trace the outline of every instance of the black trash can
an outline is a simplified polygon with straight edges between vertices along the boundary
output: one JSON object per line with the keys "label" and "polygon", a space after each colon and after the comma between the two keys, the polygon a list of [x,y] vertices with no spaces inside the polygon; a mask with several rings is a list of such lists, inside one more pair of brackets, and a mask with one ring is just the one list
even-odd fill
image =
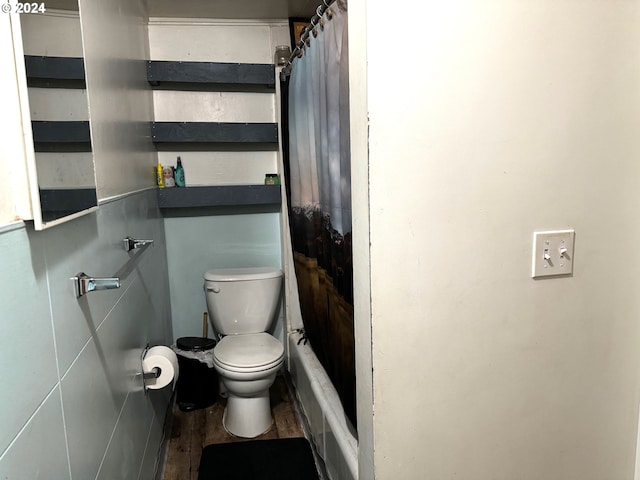
{"label": "black trash can", "polygon": [[177,340],[175,351],[178,358],[179,368],[179,374],[177,384],[177,402],[180,409],[186,412],[208,407],[217,401],[219,390],[217,373],[213,365],[213,349],[216,344],[215,340],[202,337],[182,337]]}

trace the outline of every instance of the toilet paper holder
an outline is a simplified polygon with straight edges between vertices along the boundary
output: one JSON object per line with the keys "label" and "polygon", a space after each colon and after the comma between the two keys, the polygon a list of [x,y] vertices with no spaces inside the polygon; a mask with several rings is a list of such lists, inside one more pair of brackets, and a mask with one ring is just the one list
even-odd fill
{"label": "toilet paper holder", "polygon": [[143,361],[146,356],[148,351],[150,347],[148,343],[143,350],[141,356],[140,361],[142,376],[145,392],[149,389],[146,384],[146,380],[154,379],[159,377],[162,371],[159,367],[155,367],[150,371],[144,372],[144,365]]}
{"label": "toilet paper holder", "polygon": [[143,372],[143,379],[145,380],[149,379],[158,378],[159,377],[161,373],[161,369],[158,367],[154,367],[151,371],[147,372]]}
{"label": "toilet paper holder", "polygon": [[171,390],[175,388],[179,373],[178,359],[174,351],[171,347],[164,345],[151,346],[147,343],[146,347],[142,351],[140,358],[140,369],[135,377],[142,377],[142,381],[145,393],[150,390],[159,390],[170,386]]}

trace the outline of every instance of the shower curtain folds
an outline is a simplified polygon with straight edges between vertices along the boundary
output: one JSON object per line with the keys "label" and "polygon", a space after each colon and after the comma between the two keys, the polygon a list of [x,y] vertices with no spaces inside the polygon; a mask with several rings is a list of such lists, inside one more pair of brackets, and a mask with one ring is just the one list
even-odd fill
{"label": "shower curtain folds", "polygon": [[288,93],[288,123],[287,178],[290,226],[294,253],[294,261],[304,329],[313,349],[339,394],[346,414],[355,426],[355,372],[353,306],[353,279],[351,229],[351,202],[347,22],[346,1],[337,0],[326,11],[315,27],[317,35],[309,35],[301,57],[294,58],[288,85],[281,90]]}

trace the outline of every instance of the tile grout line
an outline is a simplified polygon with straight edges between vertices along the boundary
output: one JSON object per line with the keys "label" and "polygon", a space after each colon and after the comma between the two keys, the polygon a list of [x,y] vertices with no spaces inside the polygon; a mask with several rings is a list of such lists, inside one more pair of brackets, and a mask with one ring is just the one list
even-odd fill
{"label": "tile grout line", "polygon": [[[52,308],[51,297],[47,271],[47,282],[49,294],[50,312],[54,344],[54,348],[56,353],[56,367],[58,371],[58,384],[60,387],[60,395],[62,406],[62,413],[68,464],[69,470],[70,480],[73,480],[71,469],[69,445],[66,422],[64,412],[64,407],[62,389],[62,381],[71,370],[87,347],[94,339],[92,334],[81,348],[78,354],[69,365],[63,376],[60,376],[59,365]],[[127,393],[107,445],[96,474],[96,479],[100,472],[110,444],[121,416],[129,394]],[[125,289],[95,329],[96,333],[123,298],[136,280],[135,277],[126,289]],[[46,263],[46,255],[45,257],[45,265]]]}
{"label": "tile grout line", "polygon": [[53,342],[55,358],[56,363],[57,381],[56,387],[58,387],[61,407],[61,413],[62,419],[68,470],[69,474],[69,479],[73,480],[70,458],[70,451],[64,406],[64,403],[62,389],[60,365],[55,330],[55,326],[53,308],[53,304],[51,294],[51,287],[47,254],[46,248],[44,253],[45,273],[47,287],[49,307],[51,331]]}
{"label": "tile grout line", "polygon": [[143,452],[142,457],[138,471],[137,480],[139,480],[142,473],[142,468],[143,468],[147,453],[148,453],[149,443],[151,436],[153,426],[155,419],[155,412],[151,416],[151,420],[147,434],[144,451]]}
{"label": "tile grout line", "polygon": [[[123,402],[117,418],[108,441],[97,471],[95,479],[98,479],[114,436],[125,408],[128,399],[131,392],[128,391]],[[95,329],[96,334],[109,316],[126,295],[129,289],[133,286],[137,278],[133,278],[129,285],[122,293],[118,299],[100,323]],[[87,343],[87,344],[92,340],[92,336]],[[76,361],[78,357],[77,356],[72,365]],[[86,344],[81,351],[86,348]]]}
{"label": "tile grout line", "polygon": [[67,465],[69,474],[69,479],[72,480],[69,449],[68,438],[64,410],[59,363],[53,316],[53,308],[52,304],[50,282],[46,250],[44,254],[45,272],[45,279],[49,309],[51,332],[54,350],[54,354],[56,365],[57,382],[38,405],[8,445],[6,449],[0,453],[0,461],[24,431],[43,405],[51,396],[56,389],[58,389],[61,405],[61,414],[63,426],[63,430],[65,439],[65,449],[67,461]]}
{"label": "tile grout line", "polygon": [[[105,321],[120,302],[131,287],[135,283],[136,279],[134,278],[127,288],[123,291],[121,296],[117,300],[105,315],[103,319],[100,322],[95,328],[96,334]],[[75,364],[78,360],[78,359],[93,339],[93,334],[91,334],[85,343],[80,349],[76,357],[72,360],[67,369],[60,379],[60,381],[65,377]],[[54,341],[55,339],[55,331],[54,333]],[[53,316],[52,319],[53,322]]]}
{"label": "tile grout line", "polygon": [[113,428],[110,437],[108,441],[97,471],[95,479],[97,480],[99,478],[101,470],[107,455],[110,446],[125,408],[130,392],[128,392],[124,400],[121,408]]}
{"label": "tile grout line", "polygon": [[38,412],[44,404],[51,396],[58,386],[57,383],[45,396],[43,400],[37,406],[33,412],[25,422],[16,434],[8,444],[6,448],[0,453],[0,460],[2,460],[24,431],[28,425]]}

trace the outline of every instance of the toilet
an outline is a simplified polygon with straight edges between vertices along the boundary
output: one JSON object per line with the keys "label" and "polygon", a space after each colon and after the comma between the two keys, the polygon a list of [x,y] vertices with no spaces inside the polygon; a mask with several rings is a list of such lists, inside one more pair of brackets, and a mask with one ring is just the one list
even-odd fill
{"label": "toilet", "polygon": [[228,432],[238,437],[253,438],[267,431],[272,423],[269,395],[269,389],[275,380],[276,374],[284,362],[284,348],[281,342],[266,332],[273,323],[279,302],[283,275],[280,269],[268,267],[253,268],[211,269],[204,274],[207,309],[216,333],[222,337],[213,350],[214,367],[227,391],[227,403],[222,423]]}

